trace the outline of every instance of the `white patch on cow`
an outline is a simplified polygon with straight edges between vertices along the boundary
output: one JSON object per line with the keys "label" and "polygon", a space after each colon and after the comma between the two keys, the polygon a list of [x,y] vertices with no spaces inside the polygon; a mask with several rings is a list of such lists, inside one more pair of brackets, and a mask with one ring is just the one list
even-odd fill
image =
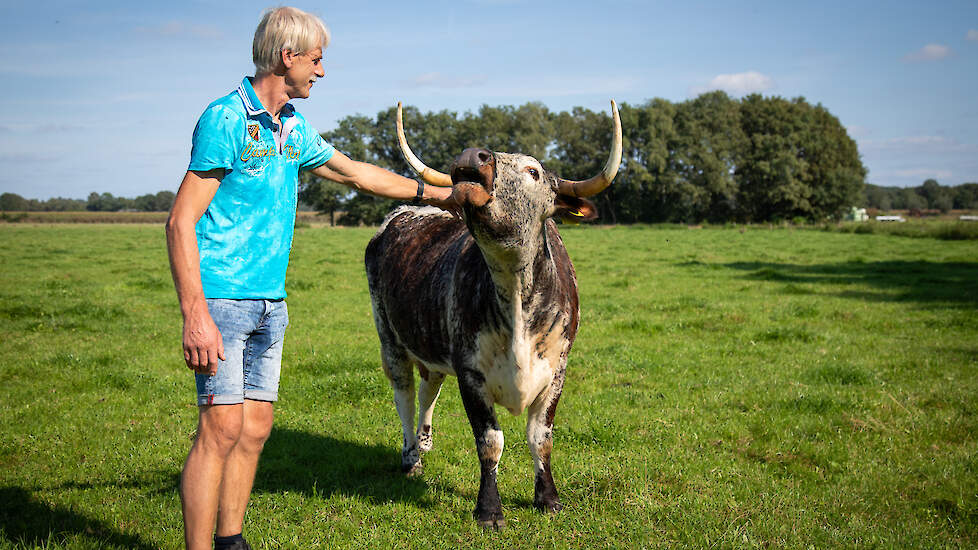
{"label": "white patch on cow", "polygon": [[497,467],[504,447],[504,436],[502,431],[492,428],[488,428],[484,433],[482,437],[484,445],[479,447],[479,453],[480,459],[492,461]]}
{"label": "white patch on cow", "polygon": [[559,392],[559,388],[551,387],[549,391],[543,393],[530,405],[526,428],[526,436],[528,445],[534,460],[534,468],[536,472],[544,472],[545,464],[549,460],[552,450],[552,428],[546,425],[546,418],[547,410],[555,397]]}
{"label": "white patch on cow", "polygon": [[485,331],[479,334],[477,342],[477,353],[480,369],[485,376],[487,389],[495,402],[505,408],[513,415],[519,415],[552,382],[559,360],[559,351],[549,350],[542,359],[538,356],[536,341],[532,334],[528,333],[523,320],[521,294],[518,292],[514,294],[512,305],[513,331]]}
{"label": "white patch on cow", "polygon": [[418,400],[420,413],[418,421],[417,434],[419,449],[422,454],[431,450],[433,443],[433,410],[441,389],[445,376],[429,370],[427,379],[422,378],[419,384],[418,393]]}
{"label": "white patch on cow", "polygon": [[402,425],[403,444],[402,451],[402,468],[406,471],[414,471],[419,468],[420,458],[417,436],[414,429],[413,420],[415,415],[413,389],[394,387],[394,400]]}
{"label": "white patch on cow", "polygon": [[408,212],[415,217],[435,216],[439,215],[451,217],[451,213],[432,206],[422,206],[402,205],[388,214],[377,231],[376,235],[382,234],[386,229],[391,220],[395,218],[402,213]]}

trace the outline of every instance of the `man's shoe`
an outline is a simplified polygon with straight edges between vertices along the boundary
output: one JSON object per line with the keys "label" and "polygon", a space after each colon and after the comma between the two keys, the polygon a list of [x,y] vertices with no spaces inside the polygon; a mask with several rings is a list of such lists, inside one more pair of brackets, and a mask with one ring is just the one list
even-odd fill
{"label": "man's shoe", "polygon": [[240,534],[227,537],[219,537],[215,536],[215,550],[252,550],[247,541]]}

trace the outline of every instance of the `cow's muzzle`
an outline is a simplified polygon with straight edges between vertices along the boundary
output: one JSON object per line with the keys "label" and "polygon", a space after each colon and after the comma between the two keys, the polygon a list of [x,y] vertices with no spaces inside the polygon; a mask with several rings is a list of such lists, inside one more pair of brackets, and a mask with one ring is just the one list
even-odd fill
{"label": "cow's muzzle", "polygon": [[496,162],[494,154],[489,150],[482,148],[467,148],[455,160],[451,166],[450,175],[457,198],[464,198],[465,202],[478,207],[483,206],[491,200],[491,195],[496,174]]}
{"label": "cow's muzzle", "polygon": [[467,148],[455,160],[451,166],[450,172],[453,185],[466,182],[479,184],[491,194],[495,173],[496,164],[495,157],[490,150],[479,148]]}

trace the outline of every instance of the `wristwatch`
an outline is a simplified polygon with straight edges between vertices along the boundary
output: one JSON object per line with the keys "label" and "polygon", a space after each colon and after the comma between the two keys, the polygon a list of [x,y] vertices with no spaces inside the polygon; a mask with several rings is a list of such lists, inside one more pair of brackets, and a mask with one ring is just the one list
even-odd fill
{"label": "wristwatch", "polygon": [[422,201],[424,185],[424,181],[418,181],[418,186],[416,195],[410,203],[416,205],[421,205]]}

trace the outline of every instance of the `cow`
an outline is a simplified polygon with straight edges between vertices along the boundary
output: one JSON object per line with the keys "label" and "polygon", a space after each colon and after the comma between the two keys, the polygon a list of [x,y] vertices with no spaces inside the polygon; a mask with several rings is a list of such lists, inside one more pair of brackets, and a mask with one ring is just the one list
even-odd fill
{"label": "cow", "polygon": [[[452,185],[462,220],[437,208],[404,206],[390,213],[366,248],[365,263],[384,372],[390,381],[403,433],[402,470],[411,476],[422,472],[421,455],[432,448],[432,411],[446,375],[456,375],[464,408],[474,434],[481,470],[480,486],[473,516],[482,527],[497,529],[506,525],[495,479],[504,441],[493,407],[498,404],[516,416],[528,409],[526,436],[535,467],[534,507],[550,513],[562,508],[551,472],[552,430],[556,407],[564,384],[567,359],[579,325],[579,305],[575,271],[554,222],[554,216],[574,221],[595,219],[596,208],[587,198],[605,189],[615,177],[621,161],[621,125],[617,107],[612,100],[613,144],[604,171],[589,180],[567,181],[550,172],[531,156],[472,148],[464,150],[453,163],[448,175],[429,168],[411,151],[404,135],[400,102],[396,121],[399,146],[408,163],[425,181],[437,185]],[[420,414],[415,428],[415,367],[421,376],[417,396]]]}

